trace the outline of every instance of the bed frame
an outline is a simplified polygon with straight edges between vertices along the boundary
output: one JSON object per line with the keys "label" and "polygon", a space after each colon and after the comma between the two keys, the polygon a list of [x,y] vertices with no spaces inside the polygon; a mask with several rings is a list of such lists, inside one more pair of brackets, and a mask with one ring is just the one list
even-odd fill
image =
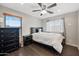
{"label": "bed frame", "polygon": [[[44,32],[42,27],[31,27],[30,30],[30,34],[39,32],[39,29],[41,29],[41,32]],[[46,47],[46,46],[51,48],[51,46],[47,45],[34,41],[33,42],[43,46]],[[63,39],[62,44],[64,47],[65,43],[65,39]]]}

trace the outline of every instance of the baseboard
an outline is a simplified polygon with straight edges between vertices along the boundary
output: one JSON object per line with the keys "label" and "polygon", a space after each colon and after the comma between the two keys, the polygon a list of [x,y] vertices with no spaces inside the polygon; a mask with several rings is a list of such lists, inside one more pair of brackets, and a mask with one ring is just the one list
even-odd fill
{"label": "baseboard", "polygon": [[72,46],[77,47],[79,51],[79,48],[78,45],[69,43],[68,42],[65,44]]}

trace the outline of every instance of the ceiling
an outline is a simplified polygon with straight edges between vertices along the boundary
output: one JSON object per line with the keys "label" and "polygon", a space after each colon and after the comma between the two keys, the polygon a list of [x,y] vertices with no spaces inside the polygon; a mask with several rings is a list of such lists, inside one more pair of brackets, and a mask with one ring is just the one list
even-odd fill
{"label": "ceiling", "polygon": [[[42,16],[40,16],[40,11],[36,12],[32,12],[32,10],[41,9],[39,5],[36,3],[23,3],[25,4],[17,3],[0,3],[0,5],[13,9],[19,11],[30,15],[40,19],[44,19],[45,18],[54,16],[59,15],[66,13],[67,13],[79,10],[79,3],[57,3],[57,6],[49,9],[47,9],[54,12],[54,14],[51,14],[47,13]],[[42,3],[45,4],[47,6],[51,5],[53,3]]]}

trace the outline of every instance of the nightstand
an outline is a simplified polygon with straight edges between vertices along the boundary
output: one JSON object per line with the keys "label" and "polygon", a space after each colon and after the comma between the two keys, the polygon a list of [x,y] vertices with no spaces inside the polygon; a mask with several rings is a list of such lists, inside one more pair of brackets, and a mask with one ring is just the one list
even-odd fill
{"label": "nightstand", "polygon": [[27,36],[23,36],[24,46],[26,46],[32,43],[32,35],[25,35]]}

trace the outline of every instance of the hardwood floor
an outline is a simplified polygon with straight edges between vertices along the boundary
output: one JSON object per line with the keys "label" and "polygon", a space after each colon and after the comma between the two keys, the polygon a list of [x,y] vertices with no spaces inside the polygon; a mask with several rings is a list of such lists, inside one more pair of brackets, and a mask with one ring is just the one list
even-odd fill
{"label": "hardwood floor", "polygon": [[79,54],[78,53],[78,49],[76,47],[68,46],[70,45],[65,45],[61,54],[57,53],[54,49],[50,48],[50,49],[37,44],[34,44],[33,42],[33,44],[26,46],[15,51],[8,54],[8,56],[78,56]]}

